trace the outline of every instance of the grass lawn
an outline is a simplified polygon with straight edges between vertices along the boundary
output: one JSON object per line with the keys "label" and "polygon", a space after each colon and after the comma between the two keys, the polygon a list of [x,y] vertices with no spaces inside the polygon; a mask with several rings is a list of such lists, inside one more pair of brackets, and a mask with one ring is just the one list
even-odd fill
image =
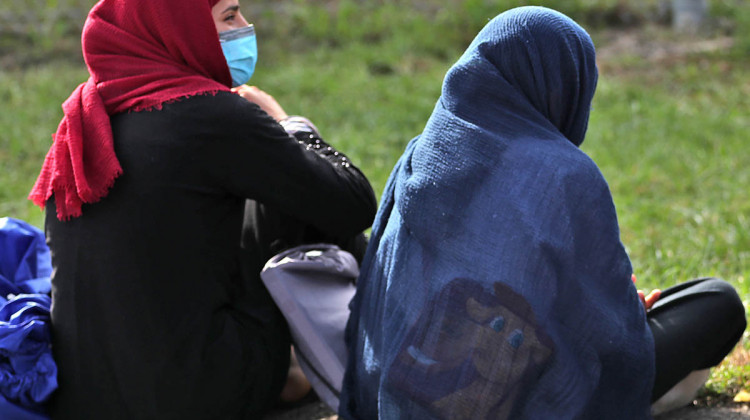
{"label": "grass lawn", "polygon": [[[749,43],[736,35],[713,49],[701,37],[684,42],[663,29],[644,28],[630,32],[591,31],[599,50],[600,80],[587,136],[582,149],[596,160],[609,183],[617,206],[623,241],[627,247],[642,289],[664,288],[697,276],[719,276],[736,286],[747,308],[750,304],[750,152],[746,144],[750,126],[750,66]],[[258,15],[260,60],[253,83],[275,96],[290,114],[306,115],[318,125],[325,139],[350,156],[367,175],[379,195],[392,168],[407,142],[421,131],[439,94],[443,74],[489,16],[476,0],[454,10],[438,12],[431,21],[414,12],[400,10],[397,2],[386,2],[368,15],[345,9],[354,3],[342,1],[338,14],[332,15],[319,8],[301,6],[283,20],[267,13]],[[44,215],[25,198],[33,184],[62,113],[60,104],[87,75],[80,59],[70,59],[0,71],[0,99],[4,105],[0,125],[0,215],[19,218],[41,227]],[[750,381],[750,342],[747,333],[742,345],[713,375],[706,392],[706,400],[729,398]],[[651,46],[650,50],[616,47],[631,35],[639,46]],[[263,28],[263,21],[278,25],[273,31]],[[658,53],[663,45],[675,47],[670,51]],[[293,26],[310,20],[320,24]]]}

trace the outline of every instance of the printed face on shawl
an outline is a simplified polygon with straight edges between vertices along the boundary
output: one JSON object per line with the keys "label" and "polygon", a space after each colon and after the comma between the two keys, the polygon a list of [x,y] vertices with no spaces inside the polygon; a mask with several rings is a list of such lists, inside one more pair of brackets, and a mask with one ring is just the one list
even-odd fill
{"label": "printed face on shawl", "polygon": [[509,418],[517,397],[525,383],[537,376],[553,352],[553,345],[550,339],[538,325],[530,307],[523,297],[498,281],[493,284],[494,293],[490,294],[477,282],[467,279],[455,279],[447,284],[429,305],[409,332],[409,336],[390,367],[389,382],[396,389],[437,416],[454,419],[490,418]]}

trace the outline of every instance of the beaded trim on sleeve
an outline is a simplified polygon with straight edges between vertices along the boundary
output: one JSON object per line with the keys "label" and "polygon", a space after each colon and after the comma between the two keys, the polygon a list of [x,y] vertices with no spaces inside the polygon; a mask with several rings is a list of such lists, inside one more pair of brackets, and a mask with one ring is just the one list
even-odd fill
{"label": "beaded trim on sleeve", "polygon": [[345,168],[349,168],[351,164],[348,158],[334,149],[322,139],[316,126],[307,118],[300,116],[292,116],[280,121],[281,126],[293,137],[297,140],[299,144],[304,145],[307,150],[311,150],[335,165],[339,165]]}

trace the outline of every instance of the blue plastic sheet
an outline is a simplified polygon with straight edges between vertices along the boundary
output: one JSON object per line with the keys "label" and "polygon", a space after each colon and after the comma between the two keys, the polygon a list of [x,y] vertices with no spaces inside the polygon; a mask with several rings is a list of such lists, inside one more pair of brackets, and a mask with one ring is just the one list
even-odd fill
{"label": "blue plastic sheet", "polygon": [[0,418],[12,420],[32,420],[48,418],[44,410],[44,404],[57,387],[57,369],[51,350],[50,313],[51,299],[49,295],[51,268],[50,253],[43,234],[40,230],[22,221],[9,218],[0,218]]}
{"label": "blue plastic sheet", "polygon": [[50,278],[52,270],[49,250],[46,244],[44,234],[38,229],[22,221],[6,217],[0,219],[0,305],[7,303],[8,295],[27,294],[48,294],[50,290]]}

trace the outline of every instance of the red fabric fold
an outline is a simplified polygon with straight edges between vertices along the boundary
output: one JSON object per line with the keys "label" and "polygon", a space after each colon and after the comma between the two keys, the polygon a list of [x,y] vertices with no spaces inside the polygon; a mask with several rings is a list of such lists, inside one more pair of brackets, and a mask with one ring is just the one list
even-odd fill
{"label": "red fabric fold", "polygon": [[53,137],[54,141],[46,157],[38,178],[28,198],[41,207],[54,195],[59,219],[64,220],[80,216],[83,203],[95,203],[103,198],[123,171],[116,156],[109,117],[120,112],[157,109],[167,102],[195,95],[228,91],[231,86],[231,77],[218,40],[218,35],[211,14],[211,8],[219,0],[101,0],[89,13],[82,35],[83,54],[91,76],[88,81],[78,86],[62,106],[64,115]]}

